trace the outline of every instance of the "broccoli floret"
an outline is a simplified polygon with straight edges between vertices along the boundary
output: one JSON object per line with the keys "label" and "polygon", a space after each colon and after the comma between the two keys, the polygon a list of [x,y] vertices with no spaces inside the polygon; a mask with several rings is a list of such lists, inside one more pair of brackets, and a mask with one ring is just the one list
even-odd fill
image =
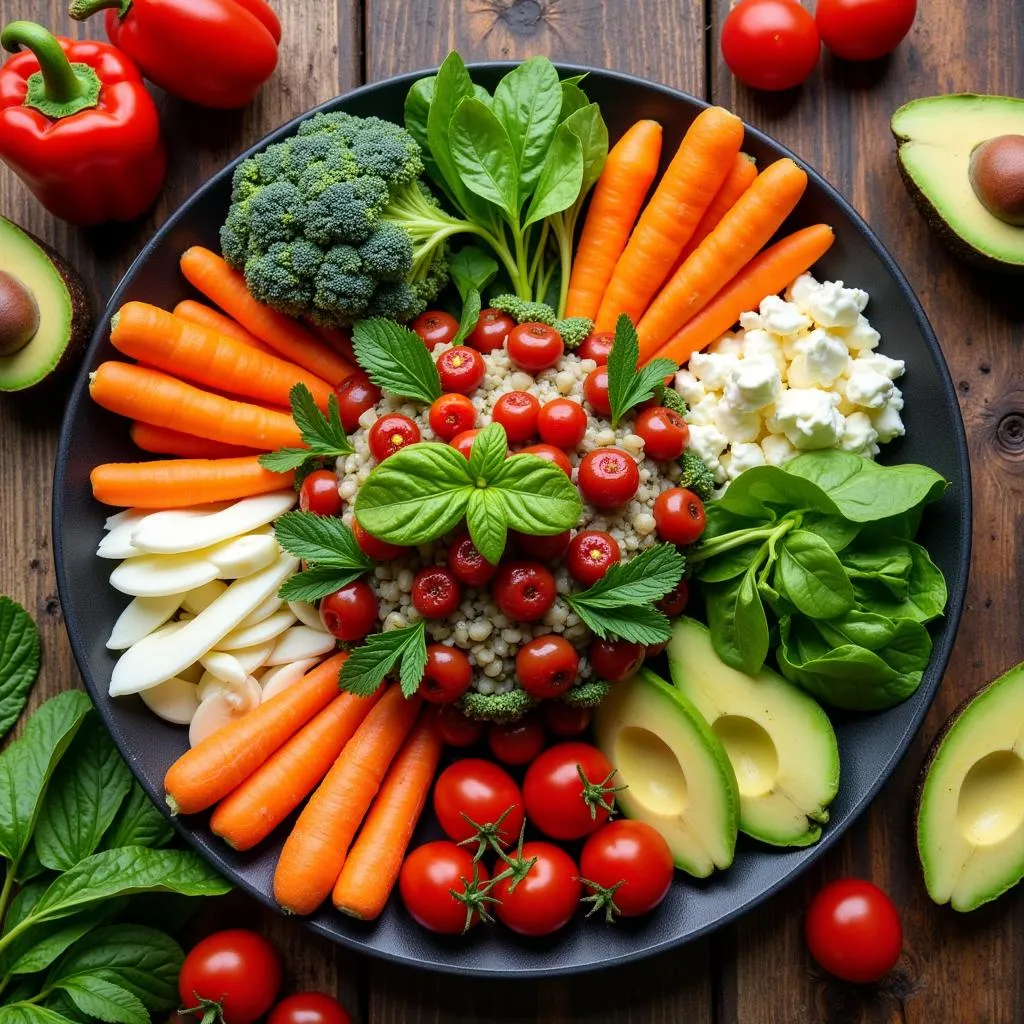
{"label": "broccoli floret", "polygon": [[579,708],[588,708],[595,707],[602,703],[609,693],[612,684],[601,681],[591,680],[572,687],[563,694],[561,698],[568,705]]}
{"label": "broccoli floret", "polygon": [[683,470],[680,486],[690,490],[703,501],[709,501],[713,496],[715,485],[714,474],[696,452],[691,449],[686,449],[679,460]]}
{"label": "broccoli floret", "polygon": [[659,401],[663,407],[676,412],[681,416],[685,416],[688,410],[685,401],[673,387],[662,387],[659,397]]}
{"label": "broccoli floret", "polygon": [[470,690],[459,699],[458,706],[467,717],[476,720],[500,722],[508,722],[518,720],[536,704],[535,699],[521,689],[514,689],[501,694],[485,694]]}
{"label": "broccoli floret", "polygon": [[573,350],[579,347],[588,336],[592,333],[594,324],[591,319],[584,317],[569,317],[556,320],[553,325],[560,335],[566,349]]}
{"label": "broccoli floret", "polygon": [[250,256],[246,261],[244,268],[249,289],[255,294],[273,293],[276,298],[276,308],[292,315],[299,315],[311,304],[313,296],[313,285],[306,272],[308,268],[300,261],[297,268],[293,259],[293,246],[283,242],[275,242],[261,255]]}
{"label": "broccoli floret", "polygon": [[521,299],[513,294],[502,294],[490,300],[490,306],[507,313],[518,323],[543,323],[549,325],[554,325],[557,319],[554,309],[545,303],[537,302]]}

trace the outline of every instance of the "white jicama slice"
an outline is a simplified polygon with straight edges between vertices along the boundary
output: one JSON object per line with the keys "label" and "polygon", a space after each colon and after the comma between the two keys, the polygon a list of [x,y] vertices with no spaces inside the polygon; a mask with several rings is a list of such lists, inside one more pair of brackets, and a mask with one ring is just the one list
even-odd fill
{"label": "white jicama slice", "polygon": [[199,614],[225,592],[227,584],[219,579],[215,579],[185,594],[182,605],[185,610],[194,615]]}
{"label": "white jicama slice", "polygon": [[135,596],[154,597],[187,592],[216,579],[219,573],[218,567],[201,555],[191,554],[165,556],[145,555],[134,557],[121,562],[110,575],[110,583],[116,590]]}
{"label": "white jicama slice", "polygon": [[238,628],[243,629],[258,624],[281,610],[284,606],[283,600],[277,596],[273,595],[243,621]]}
{"label": "white jicama slice", "polygon": [[278,666],[295,661],[319,657],[335,649],[336,639],[328,633],[312,629],[306,626],[296,625],[289,629],[280,636],[271,655],[265,664],[269,666]]}
{"label": "white jicama slice", "polygon": [[290,609],[284,608],[260,622],[245,628],[240,627],[224,637],[218,644],[218,651],[231,651],[249,647],[275,639],[291,627],[296,621]]}
{"label": "white jicama slice", "polygon": [[312,668],[322,659],[316,658],[309,658],[296,661],[268,669],[261,678],[262,698],[265,702],[296,683]]}
{"label": "white jicama slice", "polygon": [[110,650],[125,650],[157,629],[170,619],[180,607],[185,594],[179,593],[153,597],[135,597],[125,608],[116,621],[106,645]]}
{"label": "white jicama slice", "polygon": [[276,637],[264,643],[243,649],[238,649],[229,653],[236,658],[248,674],[252,674],[263,667],[273,651],[276,641]]}
{"label": "white jicama slice", "polygon": [[258,682],[249,676],[245,684],[238,688],[214,690],[201,701],[191,720],[189,732],[190,746],[195,746],[234,720],[243,717],[259,705],[261,691]]}
{"label": "white jicama slice", "polygon": [[206,671],[223,682],[236,685],[241,685],[249,674],[241,663],[231,654],[221,651],[210,651],[200,659],[200,663]]}
{"label": "white jicama slice", "polygon": [[144,554],[142,550],[134,546],[131,539],[132,535],[149,513],[144,510],[129,510],[107,520],[107,532],[100,541],[97,550],[98,557],[119,560]]}
{"label": "white jicama slice", "polygon": [[311,603],[300,601],[288,601],[289,607],[301,623],[308,627],[319,631],[326,632],[326,628],[321,620],[318,609]]}
{"label": "white jicama slice", "polygon": [[[256,572],[270,564],[280,555],[281,549],[273,535],[258,533],[239,536],[207,549],[203,552],[208,560],[216,566],[219,578],[238,579]],[[156,556],[164,558],[175,556]]]}
{"label": "white jicama slice", "polygon": [[120,696],[138,692],[174,676],[210,651],[218,648],[219,641],[237,627],[240,622],[276,591],[284,580],[294,573],[299,560],[289,555],[283,555],[272,564],[259,572],[231,584],[223,594],[171,637],[148,636],[125,652],[114,667],[109,688],[110,696]]}
{"label": "white jicama slice", "polygon": [[132,537],[132,543],[138,548],[153,553],[178,553],[197,550],[231,538],[247,534],[272,521],[293,507],[297,497],[293,490],[284,490],[239,500],[211,514],[206,515],[198,522],[182,513],[191,510],[172,510],[152,514]]}
{"label": "white jicama slice", "polygon": [[131,508],[127,508],[106,518],[104,525],[104,530],[109,531],[123,523],[127,520],[136,517],[140,519],[147,515],[152,514],[151,510],[142,510]]}
{"label": "white jicama slice", "polygon": [[176,676],[171,678],[156,686],[144,691],[140,695],[147,707],[159,717],[174,724],[186,725],[190,723],[200,703],[196,684]]}

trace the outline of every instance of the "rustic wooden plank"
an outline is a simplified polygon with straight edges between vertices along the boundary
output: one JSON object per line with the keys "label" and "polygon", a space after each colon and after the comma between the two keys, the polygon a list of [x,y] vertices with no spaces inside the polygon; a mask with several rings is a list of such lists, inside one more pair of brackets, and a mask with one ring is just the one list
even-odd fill
{"label": "rustic wooden plank", "polygon": [[[897,173],[888,121],[893,110],[908,99],[954,90],[1022,95],[1024,88],[1019,49],[1024,3],[1018,0],[996,5],[922,4],[910,39],[887,61],[861,66],[839,63],[826,54],[816,74],[798,91],[781,95],[758,94],[736,83],[718,57],[718,38],[730,0],[712,0],[713,98],[783,142],[827,176],[867,218],[907,274],[934,325],[957,385],[970,442],[974,488],[974,558],[967,607],[952,661],[930,715],[906,759],[869,812],[814,871],[715,941],[713,958],[721,971],[717,1007],[720,1020],[816,1020],[840,1022],[1010,1021],[1024,1018],[1024,990],[1012,966],[1024,952],[1021,891],[965,918],[929,903],[912,844],[912,794],[927,746],[944,718],[967,694],[1024,655],[1020,583],[1006,568],[1020,563],[1019,512],[1024,486],[1024,391],[1018,349],[1024,302],[1018,285],[968,268],[939,245],[909,200]],[[905,955],[894,975],[878,988],[843,986],[820,976],[803,948],[802,915],[811,896],[823,882],[848,874],[870,878],[894,896],[904,916]]]}

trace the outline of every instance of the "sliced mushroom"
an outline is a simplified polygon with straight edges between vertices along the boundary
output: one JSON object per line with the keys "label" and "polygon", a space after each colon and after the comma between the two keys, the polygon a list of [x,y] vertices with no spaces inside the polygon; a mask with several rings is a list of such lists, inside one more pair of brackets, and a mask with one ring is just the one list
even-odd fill
{"label": "sliced mushroom", "polygon": [[229,651],[246,648],[275,639],[295,624],[295,617],[289,608],[283,608],[263,621],[248,627],[240,627],[224,637],[218,644],[218,650]]}
{"label": "sliced mushroom", "polygon": [[125,650],[167,622],[178,610],[185,595],[180,593],[156,597],[135,597],[125,608],[116,621],[106,645],[110,650]]}
{"label": "sliced mushroom", "polygon": [[140,696],[148,708],[158,716],[173,724],[186,725],[190,723],[199,705],[198,688],[196,684],[179,677],[173,677],[158,685],[142,692]]}
{"label": "sliced mushroom", "polygon": [[191,746],[195,746],[231,722],[247,714],[259,705],[261,691],[258,682],[249,676],[244,687],[233,689],[222,688],[214,689],[201,701],[192,718],[189,731],[189,741]]}
{"label": "sliced mushroom", "polygon": [[263,703],[297,683],[313,667],[320,662],[320,658],[311,658],[293,662],[268,669],[260,679]]}
{"label": "sliced mushroom", "polygon": [[200,659],[200,663],[206,671],[223,682],[236,685],[241,685],[249,674],[239,660],[232,655],[221,651],[210,651]]}
{"label": "sliced mushroom", "polygon": [[319,611],[312,603],[297,601],[289,601],[289,606],[297,618],[302,624],[311,628],[323,632],[327,632],[319,615]]}
{"label": "sliced mushroom", "polygon": [[278,639],[271,655],[266,662],[266,666],[278,666],[294,661],[320,657],[335,649],[337,641],[330,634],[312,629],[306,626],[296,625],[284,632]]}
{"label": "sliced mushroom", "polygon": [[204,610],[226,591],[228,585],[220,579],[215,579],[185,594],[182,604],[185,610],[194,615],[198,614]]}

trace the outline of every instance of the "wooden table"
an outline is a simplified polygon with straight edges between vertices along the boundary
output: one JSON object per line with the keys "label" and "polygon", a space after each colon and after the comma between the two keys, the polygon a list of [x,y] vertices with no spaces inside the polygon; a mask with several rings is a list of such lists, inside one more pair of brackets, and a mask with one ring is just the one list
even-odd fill
{"label": "wooden table", "polygon": [[[974,567],[963,624],[946,679],[918,740],[872,808],[828,855],[781,895],[710,939],[614,974],[518,985],[460,982],[365,960],[307,935],[301,927],[247,904],[243,908],[286,949],[292,985],[338,992],[360,1023],[490,1020],[654,1024],[658,1022],[903,1022],[907,1024],[1011,1024],[1024,1020],[1024,888],[965,918],[930,904],[912,846],[911,797],[925,749],[945,716],[974,688],[1024,656],[1021,516],[1017,506],[1024,493],[1024,372],[1020,356],[1024,287],[968,269],[942,249],[911,205],[898,178],[887,120],[894,108],[910,98],[953,90],[1024,95],[1024,0],[923,0],[911,37],[888,62],[847,67],[826,57],[802,90],[781,96],[755,95],[735,83],[719,58],[718,34],[730,0],[281,0],[277,0],[284,37],[279,71],[252,106],[240,113],[206,113],[159,95],[172,156],[168,185],[151,215],[130,226],[81,231],[50,218],[6,168],[0,168],[0,210],[65,253],[83,271],[97,309],[157,225],[208,175],[281,122],[360,83],[436,64],[455,46],[467,61],[547,54],[555,59],[629,71],[724,104],[791,147],[840,188],[881,235],[923,301],[953,371],[970,440],[975,490]],[[63,396],[5,396],[0,402],[0,588],[30,608],[44,630],[45,662],[35,701],[80,683],[65,636],[50,553],[50,488]],[[802,912],[812,893],[826,880],[850,874],[871,878],[893,895],[902,909],[906,935],[905,955],[893,975],[878,987],[859,989],[828,980],[811,963],[802,940]],[[0,0],[1,22],[32,16],[74,36],[99,32],[68,21],[63,0]]]}

